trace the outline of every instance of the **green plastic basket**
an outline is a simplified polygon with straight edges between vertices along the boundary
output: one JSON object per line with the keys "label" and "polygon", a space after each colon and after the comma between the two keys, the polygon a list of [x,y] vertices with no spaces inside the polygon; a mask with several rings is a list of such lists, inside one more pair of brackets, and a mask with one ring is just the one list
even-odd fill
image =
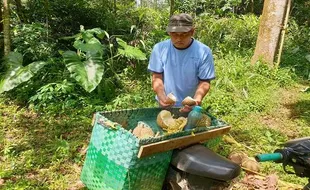
{"label": "green plastic basket", "polygon": [[[88,189],[115,190],[161,190],[172,154],[172,150],[166,152],[153,154],[153,155],[141,158],[136,157],[141,146],[147,144],[182,136],[191,134],[193,132],[199,132],[228,125],[224,122],[220,121],[209,115],[212,119],[212,126],[207,128],[201,128],[190,131],[182,131],[177,133],[146,139],[137,139],[129,130],[135,128],[138,122],[141,121],[147,124],[156,132],[163,134],[162,129],[157,125],[156,120],[157,115],[163,109],[157,108],[142,108],[130,110],[122,110],[107,112],[96,112],[91,137],[81,175],[81,179]],[[176,107],[168,110],[176,117],[185,116],[181,114]],[[118,123],[112,127],[105,125],[108,121]]]}

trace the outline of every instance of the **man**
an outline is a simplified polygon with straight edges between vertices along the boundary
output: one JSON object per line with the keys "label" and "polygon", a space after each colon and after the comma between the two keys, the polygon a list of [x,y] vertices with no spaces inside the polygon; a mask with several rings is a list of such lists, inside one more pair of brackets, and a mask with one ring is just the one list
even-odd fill
{"label": "man", "polygon": [[[195,30],[193,26],[193,18],[188,14],[182,13],[171,17],[167,29],[170,39],[156,44],[153,49],[151,55],[148,67],[148,69],[152,74],[152,87],[156,94],[156,98],[161,107],[169,107],[173,106],[180,107],[182,106],[181,101],[187,96],[194,98],[196,102],[196,105],[200,105],[203,99],[210,89],[210,81],[215,78],[214,63],[212,53],[209,47],[198,41],[192,38]],[[167,94],[172,93],[177,97],[177,101],[174,106],[168,101]],[[186,107],[183,111],[190,111],[190,107]]]}

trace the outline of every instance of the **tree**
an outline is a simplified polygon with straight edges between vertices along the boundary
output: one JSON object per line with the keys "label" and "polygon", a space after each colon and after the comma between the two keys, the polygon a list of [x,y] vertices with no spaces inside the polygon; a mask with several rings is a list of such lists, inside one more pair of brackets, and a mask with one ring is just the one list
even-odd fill
{"label": "tree", "polygon": [[170,15],[171,17],[174,13],[175,0],[174,2],[174,0],[170,0]]}
{"label": "tree", "polygon": [[4,55],[8,55],[11,50],[10,32],[10,26],[9,9],[9,5],[8,0],[3,0],[3,26],[4,42]]}
{"label": "tree", "polygon": [[288,0],[279,1],[277,0],[265,0],[264,4],[263,11],[261,18],[259,30],[255,51],[251,61],[252,64],[256,63],[259,59],[271,65],[273,65],[274,60],[277,53],[278,46],[280,39],[280,33],[283,28],[283,24],[285,16]]}

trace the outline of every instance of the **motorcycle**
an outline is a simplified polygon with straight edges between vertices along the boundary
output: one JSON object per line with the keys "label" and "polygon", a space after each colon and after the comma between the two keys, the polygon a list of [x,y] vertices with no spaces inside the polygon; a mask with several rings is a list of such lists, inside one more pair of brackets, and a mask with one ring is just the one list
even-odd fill
{"label": "motorcycle", "polygon": [[173,153],[172,158],[169,169],[167,173],[165,182],[163,190],[203,190],[222,189],[228,186],[230,181],[239,176],[241,171],[241,167],[237,164],[222,156],[214,152],[210,149],[200,144],[196,144],[182,149],[176,149]]}
{"label": "motorcycle", "polygon": [[[299,177],[306,177],[308,178],[308,182],[309,183],[304,186],[303,190],[310,190],[310,137],[303,137],[305,138],[300,138],[288,141],[284,144],[284,148],[282,149],[277,149],[273,152],[275,153],[263,154],[259,154],[255,156],[255,158],[258,162],[273,161],[276,163],[282,163],[284,171],[289,174],[293,174]],[[293,170],[294,171],[288,170],[287,166],[292,166]]]}

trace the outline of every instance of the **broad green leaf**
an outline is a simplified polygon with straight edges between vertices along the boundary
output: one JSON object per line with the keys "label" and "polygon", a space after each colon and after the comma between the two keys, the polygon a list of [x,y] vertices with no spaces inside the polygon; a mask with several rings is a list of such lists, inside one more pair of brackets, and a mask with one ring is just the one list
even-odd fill
{"label": "broad green leaf", "polygon": [[310,62],[310,54],[306,55],[305,58],[308,59],[306,60]]}
{"label": "broad green leaf", "polygon": [[10,65],[10,68],[0,82],[0,93],[14,89],[16,87],[22,83],[27,81],[31,79],[40,69],[44,67],[47,63],[42,61],[34,62],[24,67],[22,65],[22,58],[21,54],[15,52],[11,52],[13,53],[10,53],[7,59],[6,64]]}
{"label": "broad green leaf", "polygon": [[94,29],[90,29],[86,31],[94,34],[96,34],[96,35],[99,39],[103,39],[103,38],[106,34],[104,33],[107,33],[103,30],[99,28],[92,28]]}
{"label": "broad green leaf", "polygon": [[6,58],[5,64],[10,68],[8,69],[12,69],[22,66],[23,60],[23,58],[22,54],[21,54],[17,52],[10,52],[8,56]]}
{"label": "broad green leaf", "polygon": [[94,35],[92,33],[85,31],[81,33],[82,35],[83,40],[87,42],[93,38],[94,38]]}
{"label": "broad green leaf", "polygon": [[139,48],[128,45],[127,44],[126,42],[118,38],[116,38],[118,44],[124,49],[118,48],[118,53],[121,55],[130,59],[145,60],[146,60],[146,56]]}
{"label": "broad green leaf", "polygon": [[86,55],[86,59],[87,60],[83,61],[81,59],[75,52],[71,51],[67,51],[63,53],[64,60],[67,68],[70,72],[71,73],[71,77],[75,79],[87,92],[91,92],[95,89],[102,79],[103,73],[104,72],[103,61],[100,53],[97,52],[93,53],[88,52]]}
{"label": "broad green leaf", "polygon": [[103,47],[99,40],[93,37],[89,40],[89,41],[85,43],[80,40],[77,40],[75,41],[73,46],[77,49],[78,49],[84,52],[99,52],[102,56],[103,51]]}

